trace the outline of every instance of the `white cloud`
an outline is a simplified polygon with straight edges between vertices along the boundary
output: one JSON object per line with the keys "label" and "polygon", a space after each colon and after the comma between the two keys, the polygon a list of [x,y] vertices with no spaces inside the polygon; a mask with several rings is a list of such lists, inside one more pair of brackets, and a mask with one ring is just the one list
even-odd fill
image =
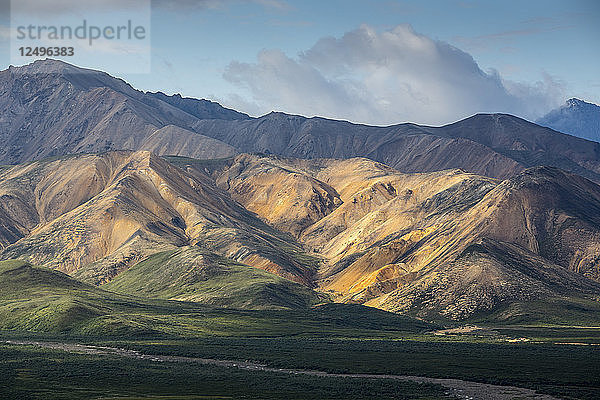
{"label": "white cloud", "polygon": [[445,42],[433,40],[426,36],[415,33],[409,25],[402,25],[381,33],[369,26],[364,25],[340,38],[327,37],[320,40],[310,49],[292,58],[278,50],[263,50],[258,55],[256,63],[231,62],[224,75],[225,79],[246,89],[249,95],[248,99],[231,99],[230,104],[253,102],[261,113],[277,110],[312,116],[316,115],[374,124],[388,124],[406,121],[434,124],[447,123],[480,112],[506,112],[533,119],[563,101],[563,89],[560,83],[548,76],[533,84],[504,81],[496,70],[482,71],[471,55]]}

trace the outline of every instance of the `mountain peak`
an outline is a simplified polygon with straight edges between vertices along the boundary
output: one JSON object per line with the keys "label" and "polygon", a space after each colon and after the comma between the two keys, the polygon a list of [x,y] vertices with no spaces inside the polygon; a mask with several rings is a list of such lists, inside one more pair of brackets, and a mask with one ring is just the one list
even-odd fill
{"label": "mountain peak", "polygon": [[587,103],[579,99],[575,98],[571,98],[566,101],[566,106],[571,107],[576,107]]}
{"label": "mountain peak", "polygon": [[523,123],[530,123],[527,121],[520,117],[511,114],[501,113],[478,113],[466,118],[447,125],[445,126],[450,126],[456,124],[461,124],[467,121],[471,123],[493,123],[495,124],[508,122],[509,121]]}
{"label": "mountain peak", "polygon": [[29,64],[17,67],[13,66],[9,66],[9,70],[17,73],[32,74],[38,73],[45,74],[84,73],[97,73],[97,71],[76,66],[60,60],[48,58],[41,60],[37,60]]}
{"label": "mountain peak", "polygon": [[593,103],[584,101],[577,98],[571,98],[566,101],[565,106],[568,107],[599,107],[599,106]]}
{"label": "mountain peak", "polygon": [[600,142],[600,106],[575,98],[571,98],[566,101],[564,105],[550,112],[536,122],[541,125],[549,127],[558,131],[593,141]]}

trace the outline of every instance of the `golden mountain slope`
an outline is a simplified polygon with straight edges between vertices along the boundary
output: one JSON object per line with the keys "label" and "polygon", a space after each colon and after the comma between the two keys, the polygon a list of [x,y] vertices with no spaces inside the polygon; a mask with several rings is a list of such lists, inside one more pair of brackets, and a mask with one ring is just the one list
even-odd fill
{"label": "golden mountain slope", "polygon": [[[553,312],[558,312],[561,307],[575,311],[580,311],[588,307],[597,309],[600,305],[600,284],[581,275],[572,272],[514,244],[499,242],[488,239],[482,239],[470,244],[457,256],[449,261],[428,266],[424,271],[415,275],[396,288],[377,297],[372,297],[363,304],[388,310],[433,318],[441,316],[455,321],[471,317],[484,316],[500,311],[499,320],[509,320],[519,315],[509,310],[517,305],[525,305],[526,310],[539,301],[548,308],[547,303],[558,302],[558,307],[552,310],[548,309],[543,317],[548,321]],[[366,292],[375,290],[375,285],[361,294],[350,298],[357,300]]]}
{"label": "golden mountain slope", "polygon": [[235,158],[227,170],[216,179],[217,185],[221,188],[229,191],[234,199],[242,204],[249,210],[256,213],[276,228],[290,233],[297,237],[304,229],[323,218],[342,203],[339,194],[332,187],[317,180],[301,169],[279,161],[274,157],[261,157],[244,154]]}
{"label": "golden mountain slope", "polygon": [[[328,293],[341,302],[353,302],[429,318],[465,319],[494,314],[496,319],[514,320],[534,307],[547,316],[548,303],[559,309],[597,309],[600,287],[600,187],[585,179],[554,168],[531,168],[510,179],[501,181],[456,170],[407,174],[367,159],[332,160],[328,159],[306,160],[243,154],[234,158],[204,161],[178,157],[164,159],[147,152],[114,152],[98,155],[80,155],[0,168],[0,259],[19,258],[62,270],[85,281],[98,284],[114,280],[113,286],[123,292],[140,290],[162,298],[197,299],[217,304],[274,306],[272,300],[283,294],[281,305],[308,304],[323,297],[292,285],[243,269],[249,265]],[[219,290],[229,291],[230,299],[220,298]]]}
{"label": "golden mountain slope", "polygon": [[[455,170],[426,173],[405,174],[368,159],[332,160],[298,160],[243,155],[213,172],[221,187],[230,191],[236,199],[268,221],[277,222],[275,215],[280,204],[288,208],[283,227],[288,226],[306,246],[321,255],[324,260],[319,272],[321,289],[337,294],[339,301],[363,303],[388,310],[414,312],[422,315],[441,314],[449,318],[460,319],[490,311],[507,301],[527,301],[566,295],[599,297],[600,265],[600,187],[585,179],[554,168],[535,167],[503,182]],[[308,226],[306,216],[319,198],[315,187],[331,188],[328,193],[337,193],[342,203],[328,208],[321,218]],[[313,190],[296,190],[309,182]]]}
{"label": "golden mountain slope", "polygon": [[170,250],[186,245],[197,245],[242,263],[267,270],[289,279],[309,285],[312,281],[311,259],[302,255],[302,251],[291,239],[269,227],[234,201],[207,177],[199,174],[191,175],[148,152],[113,152],[100,155],[86,155],[42,161],[5,169],[0,174],[0,211],[12,215],[3,222],[15,235],[3,234],[2,239],[2,258],[22,258],[37,264],[52,267],[95,283],[108,281],[123,270],[154,253]]}

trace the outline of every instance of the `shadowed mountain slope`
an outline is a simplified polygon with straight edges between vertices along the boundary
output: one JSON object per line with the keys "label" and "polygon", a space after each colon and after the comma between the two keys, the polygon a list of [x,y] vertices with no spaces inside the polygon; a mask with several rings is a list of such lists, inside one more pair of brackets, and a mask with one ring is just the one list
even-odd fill
{"label": "shadowed mountain slope", "polygon": [[230,156],[240,152],[257,152],[310,159],[366,157],[386,164],[403,172],[428,172],[458,168],[481,175],[505,179],[528,167],[540,165],[556,166],[600,182],[600,144],[556,132],[508,115],[477,115],[459,122],[438,128],[408,124],[380,127],[352,124],[348,122],[273,113],[255,119],[207,101],[137,91],[123,81],[101,72],[82,69],[59,61],[45,60],[21,67],[12,67],[0,73],[0,139],[6,144],[0,151],[0,163],[13,164],[57,155],[114,150],[149,150],[158,154],[177,155],[204,159]]}
{"label": "shadowed mountain slope", "polygon": [[[45,157],[85,152],[97,152],[111,150],[152,150],[158,152],[177,153],[185,143],[188,155],[202,158],[210,158],[232,155],[236,152],[231,146],[187,130],[197,117],[168,103],[173,99],[154,95],[148,95],[134,89],[122,80],[114,78],[103,72],[81,69],[59,61],[44,60],[22,67],[8,69],[0,72],[0,138],[3,143],[0,153],[0,163],[11,164],[40,159]],[[207,117],[211,113],[195,113]],[[221,114],[215,111],[215,116]]]}
{"label": "shadowed mountain slope", "polygon": [[[203,99],[185,98],[178,94],[170,96],[160,92],[153,93],[148,91],[145,95],[169,104],[194,116],[200,119],[211,119],[236,120],[249,119],[250,117],[246,114],[230,109],[223,107],[218,103]],[[152,101],[148,100],[147,102],[152,104]]]}

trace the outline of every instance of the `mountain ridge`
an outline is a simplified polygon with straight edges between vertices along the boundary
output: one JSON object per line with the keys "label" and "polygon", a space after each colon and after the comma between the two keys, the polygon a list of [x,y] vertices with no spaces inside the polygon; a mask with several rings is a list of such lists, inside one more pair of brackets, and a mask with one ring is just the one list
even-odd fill
{"label": "mountain ridge", "polygon": [[[112,150],[149,150],[161,155],[176,155],[197,158],[219,158],[245,152],[275,154],[286,157],[315,158],[340,158],[367,157],[384,163],[403,172],[423,172],[457,168],[482,175],[504,179],[534,165],[553,165],[577,173],[600,183],[600,145],[534,125],[517,117],[501,114],[482,114],[440,127],[419,126],[411,123],[380,127],[357,124],[318,117],[308,118],[280,113],[272,113],[256,118],[222,107],[216,103],[155,93],[137,91],[124,81],[94,70],[81,70],[68,64],[47,60],[21,67],[12,67],[0,73],[1,111],[4,116],[0,122],[0,138],[8,144],[0,157],[0,163],[14,164],[50,156],[83,152],[90,153]],[[72,113],[72,109],[86,109],[86,113]]]}
{"label": "mountain ridge", "polygon": [[109,281],[128,267],[157,252],[172,250],[186,245],[199,246],[216,253],[311,286],[312,259],[304,254],[291,238],[272,228],[232,200],[205,176],[187,173],[149,152],[130,152],[123,151],[94,155],[85,155],[39,161],[7,169],[0,173],[0,210],[14,217],[4,221],[6,234],[0,237],[2,258],[23,258],[38,265],[55,268],[96,284]]}
{"label": "mountain ridge", "polygon": [[18,259],[63,271],[77,279],[125,294],[145,293],[149,297],[242,308],[302,307],[330,298],[341,303],[357,303],[427,319],[470,320],[493,313],[510,304],[588,302],[591,308],[600,297],[600,261],[596,250],[600,245],[600,186],[584,178],[550,167],[534,167],[503,181],[455,169],[434,172],[404,173],[370,159],[295,159],[276,156],[242,154],[233,158],[210,160],[157,156],[149,152],[120,151],[96,155],[84,154],[33,162],[0,169],[0,214],[7,216],[0,231],[0,259]]}
{"label": "mountain ridge", "polygon": [[[595,213],[600,208],[600,186],[584,178],[550,167],[532,167],[507,180],[501,181],[456,170],[421,173],[402,173],[369,159],[319,160],[290,159],[264,155],[242,155],[213,165],[208,171],[215,181],[245,207],[255,212],[266,221],[294,235],[307,248],[323,259],[317,279],[320,289],[342,302],[355,302],[397,312],[408,313],[425,318],[442,315],[450,319],[468,319],[494,311],[503,304],[554,301],[569,294],[574,299],[594,302],[600,290],[600,262],[596,250],[600,244],[600,224]],[[323,208],[325,193],[329,193],[339,201]],[[321,192],[309,178],[328,186],[328,191]],[[283,221],[277,210],[280,205],[287,211]],[[199,162],[195,167],[205,171],[208,167]]]}

